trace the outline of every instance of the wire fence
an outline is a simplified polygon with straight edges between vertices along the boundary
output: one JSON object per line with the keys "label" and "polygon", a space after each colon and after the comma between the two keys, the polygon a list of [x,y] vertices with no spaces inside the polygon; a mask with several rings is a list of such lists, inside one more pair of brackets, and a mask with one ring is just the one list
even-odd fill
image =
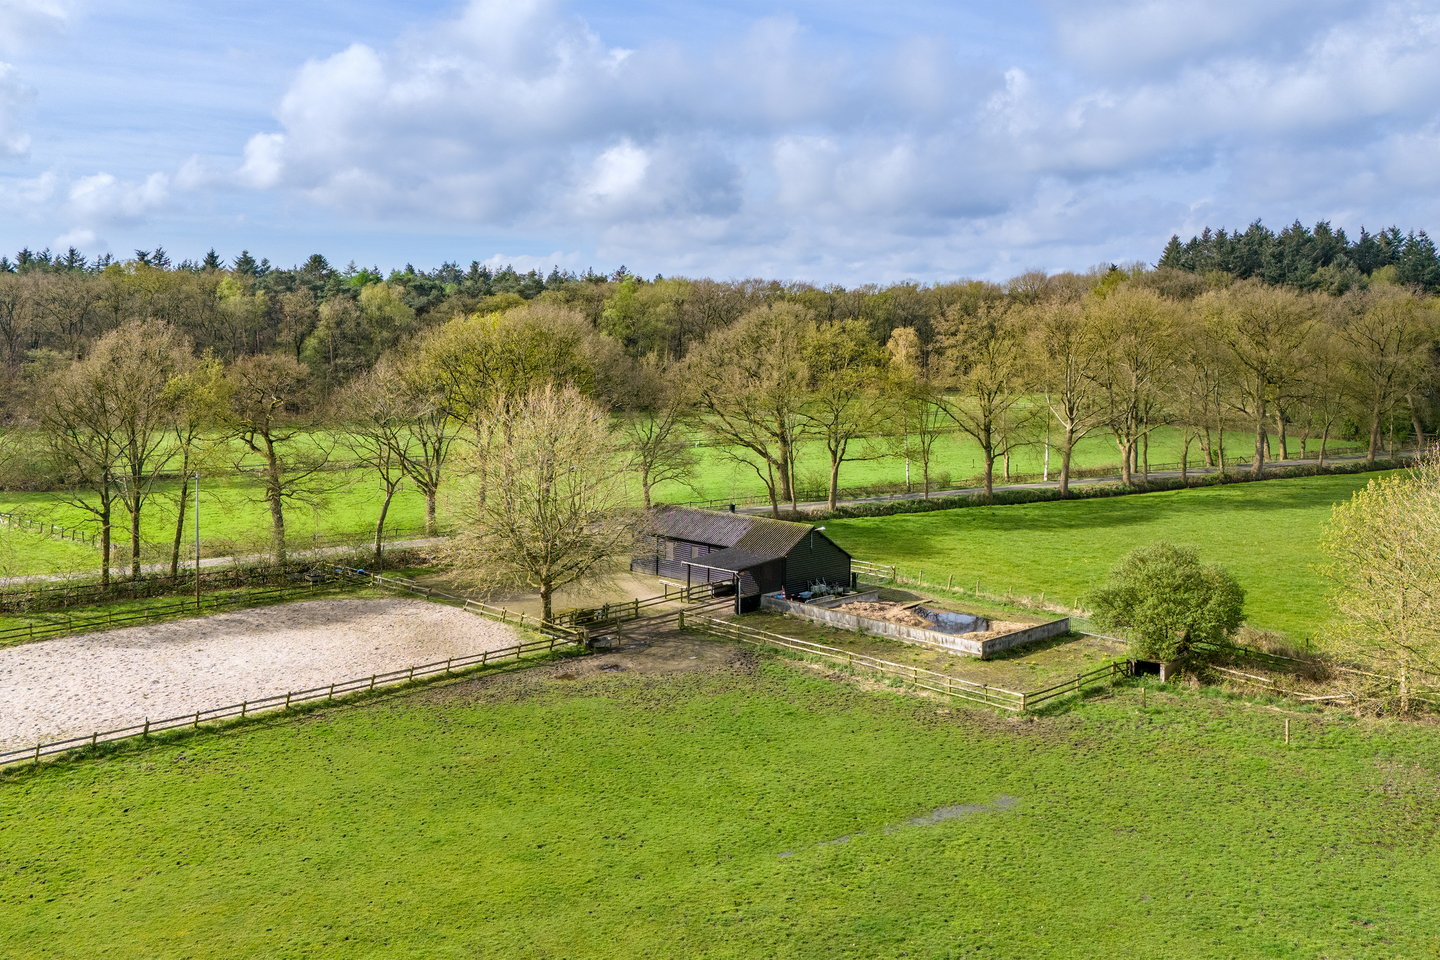
{"label": "wire fence", "polygon": [[3,525],[91,546],[99,545],[99,537],[78,526],[69,526],[38,520],[18,514],[7,512],[0,512],[0,521]]}

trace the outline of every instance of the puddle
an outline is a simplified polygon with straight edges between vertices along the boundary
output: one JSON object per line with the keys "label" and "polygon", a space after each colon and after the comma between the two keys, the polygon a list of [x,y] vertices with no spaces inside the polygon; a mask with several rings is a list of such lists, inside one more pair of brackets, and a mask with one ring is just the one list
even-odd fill
{"label": "puddle", "polygon": [[[980,804],[950,805],[938,807],[926,814],[908,819],[899,823],[885,825],[880,832],[886,836],[907,828],[929,826],[978,814],[1009,811],[1019,804],[1018,798],[1008,795],[999,795],[991,804]],[[864,832],[858,832],[819,842],[813,847],[822,847],[843,844],[857,837],[865,835]],[[778,856],[782,858],[793,857],[797,851],[783,851]]]}

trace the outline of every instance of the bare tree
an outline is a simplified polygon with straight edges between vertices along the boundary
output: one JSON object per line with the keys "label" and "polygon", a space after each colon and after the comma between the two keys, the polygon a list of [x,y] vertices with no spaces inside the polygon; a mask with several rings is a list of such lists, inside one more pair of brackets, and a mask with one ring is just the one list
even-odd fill
{"label": "bare tree", "polygon": [[1019,312],[1018,318],[1027,329],[1032,357],[1033,381],[1043,396],[1050,416],[1058,427],[1061,462],[1058,489],[1062,498],[1069,495],[1072,460],[1076,443],[1105,423],[1107,408],[1102,390],[1094,375],[1096,369],[1104,364],[1106,343],[1094,318],[1076,301],[1047,300]]}
{"label": "bare tree", "polygon": [[1383,287],[1347,297],[1334,312],[1336,340],[1342,345],[1341,358],[1345,395],[1351,399],[1356,417],[1367,432],[1367,463],[1374,464],[1385,424],[1415,395],[1429,364],[1430,354],[1440,329],[1435,310],[1410,291]]}
{"label": "bare tree", "polygon": [[921,466],[922,494],[926,500],[931,495],[931,471],[935,445],[950,421],[941,404],[942,391],[930,374],[929,359],[914,328],[902,325],[893,330],[886,346],[891,374],[888,401],[894,408],[892,418],[900,427],[899,455],[904,458],[907,494],[911,488],[910,465],[914,458]]}
{"label": "bare tree", "polygon": [[41,389],[38,422],[46,451],[67,485],[59,498],[91,514],[100,527],[101,584],[108,587],[111,578],[114,508],[121,495],[118,477],[122,443],[114,397],[108,387],[103,367],[79,360],[51,375]]}
{"label": "bare tree", "polygon": [[806,342],[806,363],[809,393],[802,407],[802,416],[825,447],[828,457],[827,507],[836,510],[841,466],[848,461],[877,459],[886,454],[883,447],[874,443],[873,438],[887,429],[891,412],[884,395],[890,379],[887,354],[870,339],[862,323],[855,319],[822,324]]}
{"label": "bare tree", "polygon": [[1202,298],[1208,330],[1235,369],[1233,400],[1236,410],[1252,424],[1256,440],[1252,475],[1261,476],[1266,457],[1269,419],[1278,407],[1283,410],[1300,390],[1310,359],[1309,346],[1318,317],[1318,306],[1311,298],[1291,290],[1245,281]]}
{"label": "bare tree", "polygon": [[[1175,356],[1175,329],[1178,307],[1151,291],[1123,285],[1086,304],[1106,348],[1095,369],[1107,406],[1106,421],[1122,456],[1122,481],[1131,484],[1141,456],[1141,446],[1158,422],[1162,397],[1172,375]],[[1148,475],[1148,456],[1144,461]]]}
{"label": "bare tree", "polygon": [[696,460],[689,430],[690,406],[686,391],[677,380],[680,372],[678,365],[665,362],[656,355],[648,355],[636,363],[631,375],[631,389],[628,399],[629,409],[623,411],[621,434],[632,465],[640,481],[643,506],[650,509],[655,487],[665,482],[689,486]]}
{"label": "bare tree", "polygon": [[805,344],[816,328],[810,313],[797,305],[784,303],[751,309],[732,325],[714,333],[693,351],[687,365],[687,379],[708,434],[725,446],[726,454],[751,467],[766,486],[774,515],[779,516],[779,502],[788,501],[795,507],[796,493],[794,470],[797,446],[805,434],[806,369]]}
{"label": "bare tree", "polygon": [[196,366],[191,345],[175,327],[162,321],[128,322],[100,338],[82,363],[104,384],[116,442],[119,448],[115,471],[121,500],[129,515],[131,577],[140,577],[142,550],[142,515],[159,478],[169,467],[178,451],[170,432],[180,415],[180,382]]}
{"label": "bare tree", "polygon": [[241,358],[228,369],[229,408],[226,412],[227,431],[250,451],[262,457],[262,498],[270,508],[272,553],[275,563],[284,564],[287,558],[284,505],[288,502],[318,503],[329,488],[321,474],[331,454],[329,448],[313,445],[307,450],[303,439],[309,425],[307,413],[309,369],[289,356],[267,354]]}
{"label": "bare tree", "polygon": [[542,386],[516,400],[497,403],[490,417],[501,440],[487,456],[472,460],[471,482],[487,486],[491,493],[482,502],[472,497],[460,532],[451,542],[446,555],[462,576],[487,589],[515,587],[535,589],[540,595],[544,619],[552,620],[554,594],[558,589],[607,574],[632,552],[639,525],[635,511],[629,509],[622,476],[614,469],[612,457],[619,440],[612,431],[607,413],[573,388]]}
{"label": "bare tree", "polygon": [[986,302],[973,311],[949,310],[940,325],[944,380],[954,391],[942,400],[943,408],[959,429],[975,441],[982,454],[984,495],[987,500],[993,497],[995,462],[1018,444],[1023,434],[1022,423],[1032,415],[1022,404],[1028,385],[1029,369],[1019,326],[1003,305]]}
{"label": "bare tree", "polygon": [[405,462],[411,443],[412,411],[398,379],[391,370],[381,368],[362,375],[351,382],[340,399],[346,428],[341,444],[359,464],[368,468],[381,483],[382,493],[374,534],[374,565],[382,568],[385,523],[394,497],[407,476]]}

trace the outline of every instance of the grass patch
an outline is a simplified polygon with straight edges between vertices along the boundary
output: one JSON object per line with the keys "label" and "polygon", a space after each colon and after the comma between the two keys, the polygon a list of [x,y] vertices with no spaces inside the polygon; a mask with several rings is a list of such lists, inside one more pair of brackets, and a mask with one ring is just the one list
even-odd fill
{"label": "grass patch", "polygon": [[985,591],[1047,595],[1049,599],[1078,607],[1087,591],[1130,549],[1163,540],[1196,548],[1203,559],[1225,565],[1247,591],[1247,616],[1251,624],[1309,638],[1326,615],[1326,584],[1318,570],[1320,534],[1334,504],[1345,501],[1378,473],[1289,479],[1093,500],[972,508],[887,517],[827,521],[827,534],[857,557],[893,564],[942,582],[950,575],[968,587],[978,580]]}
{"label": "grass patch", "polygon": [[1028,723],[965,710],[939,717],[933,702],[855,690],[763,656],[755,668],[660,676],[594,673],[571,679],[526,673],[416,693],[0,777],[0,953],[40,958],[460,956],[607,957],[1164,957],[1421,957],[1440,949],[1440,899],[1435,896],[1440,732],[1424,727],[1305,717],[1286,748],[1275,715],[1153,689],[1143,712],[1130,691],[1088,701],[1084,709]]}

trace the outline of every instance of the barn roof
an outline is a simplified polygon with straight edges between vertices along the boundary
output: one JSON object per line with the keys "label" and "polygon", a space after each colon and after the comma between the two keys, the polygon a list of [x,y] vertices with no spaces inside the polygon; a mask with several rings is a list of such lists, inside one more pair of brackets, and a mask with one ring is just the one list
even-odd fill
{"label": "barn roof", "polygon": [[[750,566],[785,556],[805,537],[815,529],[809,524],[738,514],[671,506],[659,508],[653,512],[652,523],[654,533],[664,537],[725,548],[725,562],[736,563],[748,561]],[[713,561],[717,555],[712,553],[705,561]]]}

